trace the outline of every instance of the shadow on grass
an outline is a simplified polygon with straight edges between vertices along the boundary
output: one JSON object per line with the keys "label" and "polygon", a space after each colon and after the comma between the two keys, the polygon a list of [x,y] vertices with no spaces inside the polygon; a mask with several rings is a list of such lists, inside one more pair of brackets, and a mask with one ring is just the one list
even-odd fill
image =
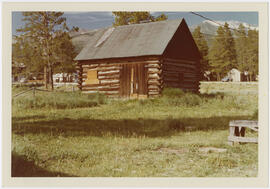
{"label": "shadow on grass", "polygon": [[12,152],[12,169],[11,176],[14,177],[75,177],[75,176],[59,172],[51,172],[35,165],[33,161],[31,161],[27,160],[24,156],[21,156],[17,154],[14,152]]}
{"label": "shadow on grass", "polygon": [[234,120],[245,120],[251,118],[247,116],[230,116],[226,117],[221,117],[199,118],[182,118],[176,119],[168,118],[164,120],[152,119],[145,119],[141,118],[137,119],[104,120],[90,119],[80,119],[78,120],[66,118],[57,120],[44,121],[42,120],[30,121],[13,118],[12,123],[12,132],[16,134],[22,135],[27,134],[47,134],[52,136],[56,135],[71,136],[103,136],[112,135],[128,137],[133,136],[162,137],[171,136],[176,134],[179,132],[191,131],[224,130],[228,129],[229,121]]}

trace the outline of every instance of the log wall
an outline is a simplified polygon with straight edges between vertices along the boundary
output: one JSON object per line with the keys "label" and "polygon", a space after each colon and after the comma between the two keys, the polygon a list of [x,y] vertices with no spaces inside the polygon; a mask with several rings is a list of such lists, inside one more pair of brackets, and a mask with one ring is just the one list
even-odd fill
{"label": "log wall", "polygon": [[[198,63],[195,61],[180,60],[167,58],[152,59],[139,60],[120,62],[122,61],[98,62],[91,63],[85,62],[80,62],[77,67],[77,70],[79,74],[79,79],[78,84],[80,89],[85,93],[103,93],[111,97],[126,97],[131,94],[123,94],[123,90],[120,89],[121,85],[121,79],[126,81],[125,77],[121,76],[121,70],[128,64],[143,64],[145,68],[146,72],[146,82],[140,82],[142,83],[146,83],[147,86],[143,86],[145,87],[147,92],[147,97],[155,97],[160,96],[162,91],[165,86],[170,87],[197,92],[199,89],[199,78],[200,80]],[[90,70],[97,70],[97,79],[100,81],[96,84],[86,84],[87,72]],[[130,81],[130,77],[126,80]],[[128,83],[126,87],[129,87]]]}
{"label": "log wall", "polygon": [[[151,59],[141,60],[131,60],[123,62],[114,60],[109,62],[92,62],[82,61],[78,63],[77,70],[79,74],[79,78],[78,85],[83,93],[103,93],[112,97],[116,97],[125,96],[120,89],[121,83],[120,85],[121,79],[119,78],[125,79],[121,77],[121,71],[125,66],[123,65],[130,64],[143,64],[146,72],[146,82],[139,82],[142,83],[146,83],[147,86],[144,86],[146,93],[145,95],[148,97],[155,97],[160,95],[163,87],[161,64],[160,60],[156,58]],[[87,84],[86,80],[87,78],[87,72],[90,70],[97,70],[97,78],[100,82],[97,84]]]}
{"label": "log wall", "polygon": [[162,68],[163,74],[162,72],[162,77],[164,84],[164,86],[169,87],[178,88],[195,92],[198,92],[199,88],[199,82],[200,78],[199,71],[199,66],[197,62],[195,61],[182,60],[176,59],[164,58],[163,61]]}

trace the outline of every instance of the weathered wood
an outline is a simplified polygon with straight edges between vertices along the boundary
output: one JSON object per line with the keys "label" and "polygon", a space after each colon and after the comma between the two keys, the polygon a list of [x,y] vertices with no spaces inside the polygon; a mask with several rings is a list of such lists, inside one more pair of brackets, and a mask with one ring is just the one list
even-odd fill
{"label": "weathered wood", "polygon": [[249,128],[254,130],[257,131],[258,131],[258,121],[250,120],[232,120],[234,121],[230,121],[229,126],[229,136],[228,138],[230,146],[231,144],[232,146],[234,142],[250,142],[257,143],[258,139],[256,138],[250,138],[244,137],[245,135],[245,128]]}
{"label": "weathered wood", "polygon": [[160,56],[144,56],[142,57],[135,57],[117,58],[104,59],[88,60],[84,60],[80,61],[80,64],[93,64],[97,63],[114,64],[119,64],[119,63],[123,64],[128,64],[135,63],[133,64],[142,63],[154,63],[159,62]]}
{"label": "weathered wood", "polygon": [[250,120],[233,120],[235,121],[230,121],[229,126],[236,126],[243,127],[247,127],[251,128],[258,127],[258,121]]}
{"label": "weathered wood", "polygon": [[103,75],[115,73],[113,74],[118,73],[120,73],[120,70],[113,70],[111,71],[99,71],[99,73],[98,73],[100,76]]}
{"label": "weathered wood", "polygon": [[88,87],[101,86],[112,85],[110,86],[119,85],[119,82],[114,82],[112,83],[107,83],[93,84],[84,84],[83,82],[83,87]]}
{"label": "weathered wood", "polygon": [[160,69],[162,67],[158,64],[146,64],[145,67],[148,68],[156,68]]}
{"label": "weathered wood", "polygon": [[160,85],[161,83],[161,82],[155,79],[149,79],[148,82],[148,84],[153,84]]}
{"label": "weathered wood", "polygon": [[165,62],[164,66],[162,67],[166,67],[170,66],[175,67],[179,67],[191,69],[198,69],[196,65],[191,65],[193,64],[188,65],[190,64],[185,64],[181,62],[177,63],[171,62]]}
{"label": "weathered wood", "polygon": [[159,89],[161,89],[160,85],[148,85],[148,90],[155,89],[161,90]]}
{"label": "weathered wood", "polygon": [[232,136],[228,136],[228,140],[232,142],[245,142],[250,143],[248,142],[253,143],[258,143],[258,139],[256,138],[244,137]]}
{"label": "weathered wood", "polygon": [[119,87],[115,88],[87,88],[85,87],[81,90],[86,91],[119,91]]}
{"label": "weathered wood", "polygon": [[161,93],[158,91],[148,91],[148,95],[159,95]]}
{"label": "weathered wood", "polygon": [[89,65],[81,65],[82,68],[95,68],[99,66],[99,64],[93,64]]}
{"label": "weathered wood", "polygon": [[118,66],[114,66],[112,67],[98,67],[97,70],[100,71],[108,71],[119,70],[122,68]]}
{"label": "weathered wood", "polygon": [[98,79],[100,80],[109,79],[119,79],[120,77],[120,75],[118,74],[114,75],[106,75],[102,76],[98,75]]}
{"label": "weathered wood", "polygon": [[179,62],[190,63],[193,64],[191,63],[196,64],[197,64],[197,61],[195,60],[190,60],[178,59],[166,58],[161,59],[163,60],[163,62],[169,61],[174,62]]}

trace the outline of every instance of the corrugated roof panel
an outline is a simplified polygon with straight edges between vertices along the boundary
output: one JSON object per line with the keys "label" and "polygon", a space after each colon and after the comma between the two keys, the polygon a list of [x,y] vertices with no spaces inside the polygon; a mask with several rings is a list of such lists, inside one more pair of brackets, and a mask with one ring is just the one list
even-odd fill
{"label": "corrugated roof panel", "polygon": [[[181,20],[167,20],[165,21],[155,22],[139,24],[120,26],[116,27],[107,39],[100,44],[96,45],[97,41],[101,38],[105,31],[102,31],[102,34],[96,34],[95,39],[88,43],[82,50],[74,60],[88,60],[95,59],[116,58],[129,57],[151,55],[161,55],[165,49],[167,45],[173,36],[181,22]],[[112,29],[108,28],[107,31]],[[97,39],[96,37],[100,37]]]}

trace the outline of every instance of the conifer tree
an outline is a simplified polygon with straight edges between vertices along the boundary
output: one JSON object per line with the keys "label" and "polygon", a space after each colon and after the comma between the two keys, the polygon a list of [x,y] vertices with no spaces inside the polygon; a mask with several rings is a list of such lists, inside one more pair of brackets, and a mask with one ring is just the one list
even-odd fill
{"label": "conifer tree", "polygon": [[224,34],[224,30],[222,26],[220,26],[217,30],[217,34],[210,49],[209,56],[209,64],[211,68],[211,72],[215,73],[217,77],[217,81],[218,79],[219,81],[224,73],[223,68],[224,68],[224,64],[223,64],[225,57],[224,59],[225,51],[226,51],[224,45],[225,41]]}
{"label": "conifer tree", "polygon": [[113,13],[115,17],[115,21],[113,24],[113,26],[127,25],[130,24],[138,24],[142,21],[152,21],[150,22],[158,21],[167,20],[167,16],[165,14],[161,14],[161,15],[155,18],[155,17],[150,14],[150,12],[145,12],[141,11],[143,12],[113,12]]}
{"label": "conifer tree", "polygon": [[250,81],[254,80],[256,75],[258,75],[258,31],[254,29],[254,30],[249,29],[248,31],[247,38],[247,48],[248,46],[247,55],[247,64],[250,80]]}
{"label": "conifer tree", "polygon": [[192,34],[198,48],[201,56],[201,65],[200,63],[201,69],[201,75],[204,75],[205,71],[209,71],[210,66],[209,68],[208,53],[208,47],[207,42],[205,38],[201,32],[201,29],[199,25],[198,28],[197,26]]}
{"label": "conifer tree", "polygon": [[212,72],[216,73],[217,77],[218,80],[227,75],[228,72],[233,68],[237,66],[236,63],[236,54],[234,38],[233,37],[228,24],[226,22],[224,26],[224,27],[220,26],[217,31],[217,35],[215,38],[212,46],[209,53],[209,63],[211,67]]}
{"label": "conifer tree", "polygon": [[248,63],[247,60],[248,56],[246,55],[248,54],[247,49],[248,51],[247,42],[247,36],[245,28],[243,25],[244,24],[240,24],[237,31],[235,32],[236,40],[235,38],[235,43],[237,55],[237,69],[238,69],[242,72],[246,71],[248,70],[247,63]]}
{"label": "conifer tree", "polygon": [[230,71],[232,68],[236,68],[237,67],[236,62],[237,57],[235,47],[235,42],[230,28],[227,22],[225,22],[224,29],[225,46],[226,52],[225,57],[224,64],[226,71]]}
{"label": "conifer tree", "polygon": [[29,69],[33,69],[38,72],[42,67],[44,70],[44,79],[46,88],[53,90],[53,69],[59,62],[61,58],[65,57],[65,60],[70,60],[65,64],[72,64],[73,53],[66,49],[60,52],[58,48],[63,48],[70,47],[70,45],[61,45],[64,43],[71,43],[67,37],[67,33],[69,30],[66,24],[66,20],[63,16],[64,12],[23,12],[23,21],[25,21],[25,26],[17,31],[22,33],[20,37],[19,43],[21,44],[22,53],[23,53],[22,57],[27,60],[24,61]]}

